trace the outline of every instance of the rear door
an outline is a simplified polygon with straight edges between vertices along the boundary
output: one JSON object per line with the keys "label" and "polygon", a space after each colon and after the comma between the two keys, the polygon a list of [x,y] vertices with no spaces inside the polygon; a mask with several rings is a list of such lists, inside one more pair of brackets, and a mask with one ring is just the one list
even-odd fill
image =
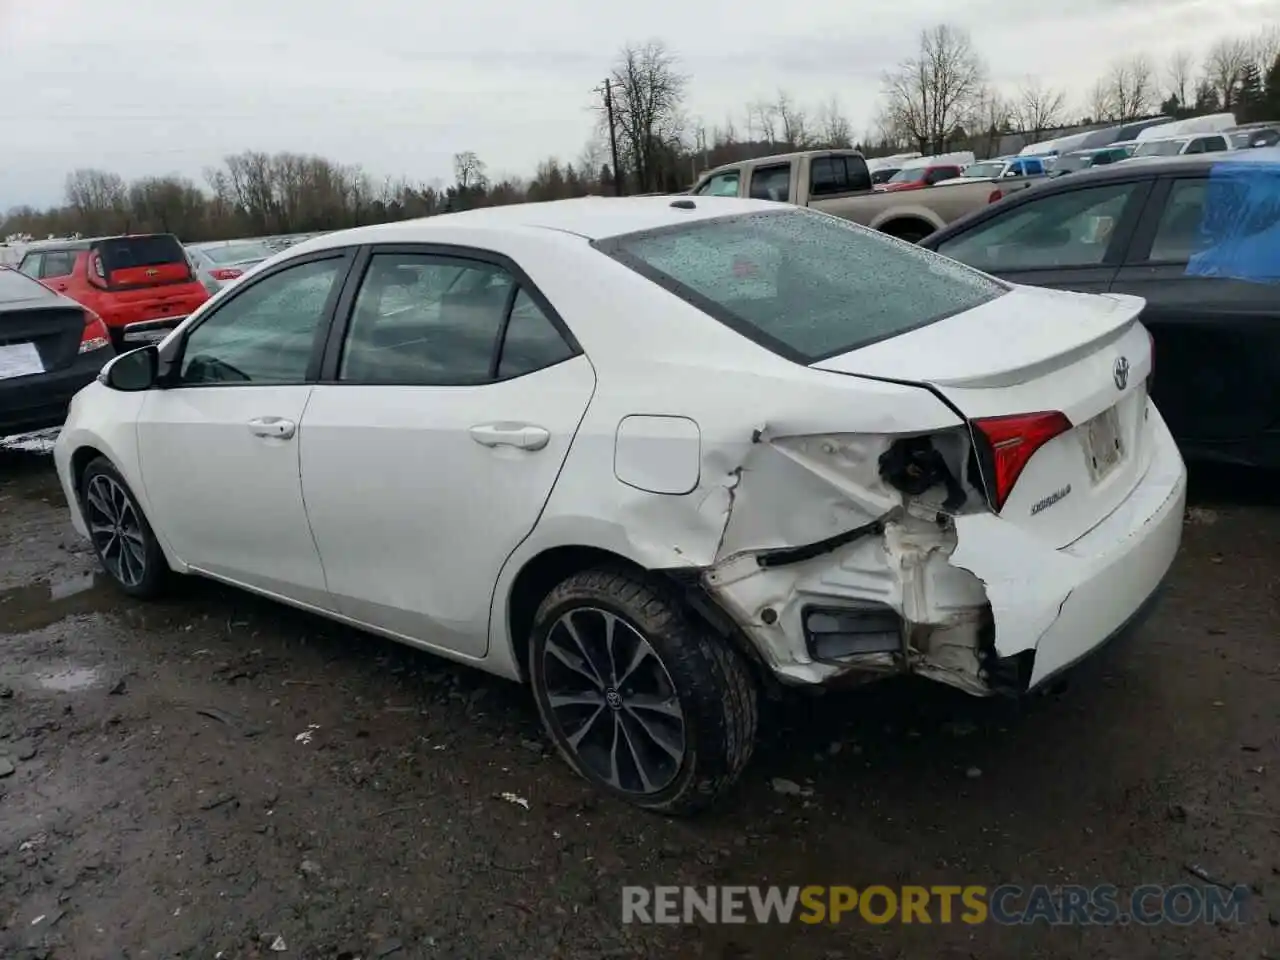
{"label": "rear door", "polygon": [[42,282],[56,292],[65,293],[70,289],[72,275],[76,264],[77,252],[73,250],[49,251],[44,254],[40,270],[40,278]]}
{"label": "rear door", "polygon": [[1035,195],[992,213],[942,240],[925,244],[939,253],[1015,283],[1097,293],[1109,290],[1150,189],[1150,180],[1136,179],[1128,181],[1080,185]]}
{"label": "rear door", "polygon": [[308,517],[339,612],[403,638],[477,658],[486,654],[492,593],[502,564],[532,530],[553,487],[595,386],[594,370],[554,310],[516,265],[501,257],[443,247],[375,247],[356,268],[363,280],[338,313],[347,319],[342,337],[332,339],[323,382],[316,387],[303,420],[302,481]]}
{"label": "rear door", "polygon": [[[1229,459],[1248,455],[1237,447],[1280,423],[1280,292],[1274,283],[1240,277],[1201,275],[1192,266],[1193,258],[1213,248],[1220,218],[1227,217],[1229,230],[1249,220],[1251,214],[1229,199],[1230,184],[1212,186],[1207,175],[1159,181],[1112,290],[1146,298],[1143,320],[1154,336],[1157,377],[1154,381],[1155,400],[1176,438],[1190,452]],[[1254,204],[1251,237],[1262,237],[1276,226],[1276,211]],[[1211,189],[1225,191],[1212,202]]]}

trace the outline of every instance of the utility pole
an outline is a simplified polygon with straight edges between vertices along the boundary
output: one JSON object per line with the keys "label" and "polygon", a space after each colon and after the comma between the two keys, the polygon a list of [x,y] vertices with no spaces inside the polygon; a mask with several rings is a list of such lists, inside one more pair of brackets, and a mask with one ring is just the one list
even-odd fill
{"label": "utility pole", "polygon": [[623,183],[619,165],[619,158],[616,134],[612,95],[611,78],[606,78],[604,84],[604,93],[607,116],[608,121],[615,195],[619,197],[623,195]]}

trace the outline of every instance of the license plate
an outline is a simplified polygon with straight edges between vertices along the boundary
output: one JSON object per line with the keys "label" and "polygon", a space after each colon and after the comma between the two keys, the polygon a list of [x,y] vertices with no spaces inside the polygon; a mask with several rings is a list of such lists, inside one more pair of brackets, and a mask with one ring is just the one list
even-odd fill
{"label": "license plate", "polygon": [[0,345],[0,380],[32,375],[44,372],[44,366],[34,343],[21,343],[20,344]]}
{"label": "license plate", "polygon": [[1092,476],[1095,481],[1101,480],[1120,462],[1124,454],[1117,407],[1113,407],[1085,423],[1084,431],[1086,459]]}

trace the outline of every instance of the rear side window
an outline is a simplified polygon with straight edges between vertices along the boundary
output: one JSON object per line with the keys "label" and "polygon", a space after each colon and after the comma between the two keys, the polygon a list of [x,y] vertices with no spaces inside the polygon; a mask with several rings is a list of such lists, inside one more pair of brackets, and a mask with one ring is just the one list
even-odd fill
{"label": "rear side window", "polygon": [[798,363],[811,363],[917,328],[1000,297],[1006,288],[994,280],[924,250],[836,218],[804,210],[789,210],[722,218],[597,242],[597,248],[756,342]]}
{"label": "rear side window", "polygon": [[426,254],[374,254],[357,296],[338,376],[339,381],[388,385],[475,385],[526,374],[566,359],[574,353],[549,318],[509,271],[489,262]]}
{"label": "rear side window", "polygon": [[835,156],[814,158],[810,164],[810,195],[816,197],[827,196],[870,189],[871,180],[865,161],[858,157]]}
{"label": "rear side window", "polygon": [[41,278],[56,278],[68,276],[73,272],[76,256],[75,251],[57,251],[45,253],[43,266],[41,273]]}
{"label": "rear side window", "polygon": [[31,253],[24,256],[19,267],[19,271],[29,277],[35,278],[39,277],[44,255],[39,253]]}
{"label": "rear side window", "polygon": [[752,171],[749,194],[751,198],[781,202],[789,200],[791,164],[784,164],[756,168]]}

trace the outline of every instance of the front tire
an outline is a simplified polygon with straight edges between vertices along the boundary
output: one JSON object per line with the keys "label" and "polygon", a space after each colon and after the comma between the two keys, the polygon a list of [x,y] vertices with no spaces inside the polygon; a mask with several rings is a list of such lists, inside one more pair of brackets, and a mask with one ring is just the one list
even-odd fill
{"label": "front tire", "polygon": [[752,754],[757,723],[757,689],[745,662],[733,648],[693,619],[674,592],[638,574],[602,568],[584,571],[567,578],[544,599],[535,617],[529,653],[529,673],[535,701],[547,732],[569,765],[594,785],[638,807],[674,815],[691,814],[714,803],[735,785]]}
{"label": "front tire", "polygon": [[100,457],[90,462],[81,475],[80,486],[81,506],[95,552],[104,570],[119,588],[131,596],[148,599],[161,593],[169,573],[168,565],[154,533],[124,478],[106,458]]}

